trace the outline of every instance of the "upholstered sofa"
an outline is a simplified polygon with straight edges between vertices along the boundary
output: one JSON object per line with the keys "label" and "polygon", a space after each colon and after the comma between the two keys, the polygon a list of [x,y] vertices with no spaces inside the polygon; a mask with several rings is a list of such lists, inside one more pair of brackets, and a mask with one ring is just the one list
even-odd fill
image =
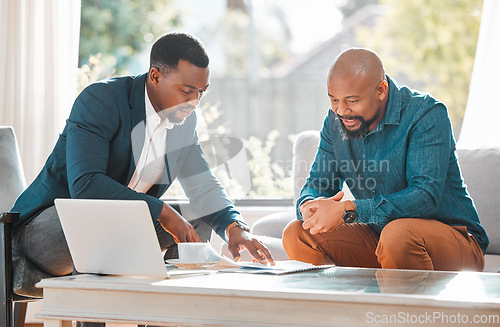
{"label": "upholstered sofa", "polygon": [[[485,272],[499,272],[500,266],[500,148],[494,149],[458,150],[458,157],[464,179],[468,189],[473,199],[479,214],[480,220],[487,232],[490,242],[486,252],[486,259]],[[293,146],[293,176],[294,202],[298,197],[299,193],[307,177],[319,143],[319,131],[306,131],[299,134]],[[295,209],[291,207],[289,211],[269,215],[260,219],[253,225],[252,232],[264,241],[271,250],[275,258],[279,260],[288,259],[281,242],[281,237],[283,229],[289,221],[295,219]],[[346,196],[352,198],[351,194],[347,191]]]}

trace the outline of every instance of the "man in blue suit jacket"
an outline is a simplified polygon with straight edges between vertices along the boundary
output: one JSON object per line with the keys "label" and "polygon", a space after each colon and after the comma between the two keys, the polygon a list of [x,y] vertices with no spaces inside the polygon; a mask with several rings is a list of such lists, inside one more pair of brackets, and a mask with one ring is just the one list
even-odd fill
{"label": "man in blue suit jacket", "polygon": [[[239,251],[245,248],[260,262],[273,261],[268,249],[250,234],[246,225],[203,158],[196,131],[196,114],[193,112],[209,85],[209,59],[201,42],[191,35],[180,33],[171,33],[165,35],[155,42],[151,51],[150,71],[146,74],[109,79],[88,86],[76,99],[65,128],[41,172],[35,180],[18,198],[12,210],[20,213],[20,219],[15,227],[13,242],[15,250],[21,252],[27,259],[46,272],[55,276],[70,274],[74,268],[54,205],[54,198],[112,199],[143,200],[147,202],[156,227],[160,244],[163,250],[181,242],[205,241],[210,238],[211,228],[228,242],[230,251],[235,258],[239,258]],[[177,177],[200,217],[191,224],[174,209],[159,199]],[[151,160],[152,155],[156,155],[156,160]],[[200,236],[193,226],[198,227]]]}

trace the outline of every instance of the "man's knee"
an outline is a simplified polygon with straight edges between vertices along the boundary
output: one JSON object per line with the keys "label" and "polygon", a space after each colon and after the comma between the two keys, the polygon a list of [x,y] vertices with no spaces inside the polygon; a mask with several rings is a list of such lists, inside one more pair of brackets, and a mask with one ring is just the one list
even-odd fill
{"label": "man's knee", "polygon": [[398,219],[392,221],[385,226],[382,231],[380,235],[379,244],[384,243],[388,245],[392,245],[396,246],[403,243],[406,243],[411,232],[412,219],[408,218],[404,218]]}
{"label": "man's knee", "polygon": [[438,228],[440,223],[433,220],[414,218],[400,218],[392,221],[384,227],[380,235],[379,245],[381,243],[391,248],[406,248],[423,245],[424,239],[427,234],[431,233],[433,229]]}
{"label": "man's knee", "polygon": [[[415,224],[419,224],[419,219],[407,218],[403,218],[392,221],[385,226],[380,235],[379,243],[376,250],[376,255],[382,267],[387,268],[416,269],[412,266],[417,262],[408,262],[416,255],[421,256],[427,260],[428,256],[423,255],[426,251],[422,236],[417,231]],[[431,269],[431,263],[423,259],[424,263],[419,263],[422,269]]]}
{"label": "man's knee", "polygon": [[283,245],[285,249],[286,252],[289,253],[289,251],[293,251],[294,246],[291,245],[296,244],[299,239],[299,236],[304,230],[302,226],[302,221],[298,220],[294,220],[290,222],[289,222],[285,228],[284,227],[282,238]]}
{"label": "man's knee", "polygon": [[414,246],[412,241],[415,237],[412,232],[410,227],[411,223],[411,219],[403,219],[397,219],[392,221],[386,225],[380,234],[380,237],[376,252],[378,257],[379,256],[384,253],[393,257],[401,255],[404,256],[404,253],[407,253],[409,247]]}
{"label": "man's knee", "polygon": [[294,220],[290,222],[289,222],[283,231],[283,237],[282,235],[283,242],[290,240],[291,241],[297,240],[297,239],[299,235],[303,229],[302,224],[303,222],[299,220]]}

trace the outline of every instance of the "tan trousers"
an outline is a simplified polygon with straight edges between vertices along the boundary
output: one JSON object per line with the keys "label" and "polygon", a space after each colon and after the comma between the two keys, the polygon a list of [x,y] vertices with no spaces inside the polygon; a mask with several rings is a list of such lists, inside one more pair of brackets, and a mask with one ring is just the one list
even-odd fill
{"label": "tan trousers", "polygon": [[289,223],[283,232],[283,245],[290,259],[308,262],[316,265],[327,264],[335,264],[341,266],[376,268],[410,269],[429,270],[446,270],[450,271],[467,270],[482,271],[484,267],[484,256],[475,238],[467,232],[466,226],[450,226],[435,220],[411,218],[404,218],[395,220],[386,225],[380,236],[364,223],[343,224],[333,231],[312,235],[302,227],[302,221],[297,220]]}

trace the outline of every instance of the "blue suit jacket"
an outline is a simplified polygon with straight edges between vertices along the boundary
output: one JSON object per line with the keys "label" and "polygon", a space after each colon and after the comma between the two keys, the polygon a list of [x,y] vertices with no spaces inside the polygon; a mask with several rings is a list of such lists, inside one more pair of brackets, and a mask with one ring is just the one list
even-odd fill
{"label": "blue suit jacket", "polygon": [[72,198],[145,200],[148,204],[152,217],[156,221],[162,209],[163,202],[159,199],[177,176],[191,203],[197,205],[195,209],[216,232],[224,238],[225,228],[239,217],[227,195],[211,172],[206,162],[203,158],[196,131],[196,116],[195,112],[189,116],[184,124],[168,131],[167,142],[167,153],[165,157],[165,171],[161,179],[145,194],[136,192],[127,186],[135,170],[135,165],[143,148],[145,133],[145,88],[146,74],[141,75],[122,77],[102,81],[88,86],[76,99],[64,130],[40,173],[30,186],[18,198],[12,210],[20,213],[20,220],[15,227],[25,224],[43,210],[53,205],[55,198]]}

